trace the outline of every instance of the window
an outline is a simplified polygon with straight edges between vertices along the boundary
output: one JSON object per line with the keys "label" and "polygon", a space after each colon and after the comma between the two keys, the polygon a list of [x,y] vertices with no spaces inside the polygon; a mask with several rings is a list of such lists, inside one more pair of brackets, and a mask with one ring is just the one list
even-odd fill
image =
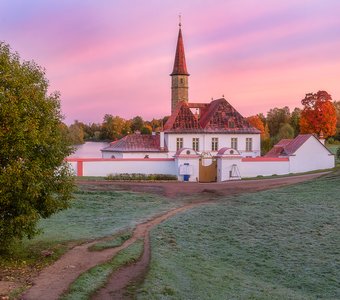
{"label": "window", "polygon": [[236,151],[238,146],[238,144],[237,146],[238,142],[237,138],[231,138],[231,148],[235,149]]}
{"label": "window", "polygon": [[246,138],[246,151],[248,152],[252,151],[252,138]]}
{"label": "window", "polygon": [[192,141],[192,149],[196,151],[199,151],[199,138],[193,138]]}
{"label": "window", "polygon": [[214,151],[218,151],[218,138],[212,138],[212,143],[211,150]]}
{"label": "window", "polygon": [[183,148],[183,138],[177,138],[176,141],[176,149],[178,150],[182,148]]}

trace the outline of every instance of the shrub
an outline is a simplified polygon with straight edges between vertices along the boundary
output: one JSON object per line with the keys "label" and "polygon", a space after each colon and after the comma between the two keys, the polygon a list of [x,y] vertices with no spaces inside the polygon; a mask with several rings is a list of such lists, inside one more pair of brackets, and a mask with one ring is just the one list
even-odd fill
{"label": "shrub", "polygon": [[172,180],[177,180],[177,176],[168,174],[151,174],[131,173],[133,174],[126,173],[123,173],[119,174],[110,174],[105,178],[106,180],[119,181],[119,180],[124,181],[147,181]]}

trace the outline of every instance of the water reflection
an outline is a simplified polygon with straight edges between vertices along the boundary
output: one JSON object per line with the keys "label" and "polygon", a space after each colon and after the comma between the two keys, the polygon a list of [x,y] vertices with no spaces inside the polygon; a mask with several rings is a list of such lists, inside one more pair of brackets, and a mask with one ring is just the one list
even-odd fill
{"label": "water reflection", "polygon": [[77,150],[71,155],[68,157],[79,158],[101,158],[101,152],[100,150],[109,145],[109,143],[99,142],[87,142],[84,144],[75,146]]}

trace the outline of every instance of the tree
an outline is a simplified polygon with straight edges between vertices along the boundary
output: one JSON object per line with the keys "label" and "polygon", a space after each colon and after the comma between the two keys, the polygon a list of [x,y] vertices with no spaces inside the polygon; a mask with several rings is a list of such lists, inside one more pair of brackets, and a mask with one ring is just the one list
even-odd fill
{"label": "tree", "polygon": [[44,70],[33,62],[21,62],[18,53],[12,53],[9,46],[0,41],[0,251],[6,251],[12,242],[26,236],[30,238],[38,232],[36,226],[39,219],[48,217],[54,213],[67,207],[72,196],[73,186],[73,177],[69,168],[63,158],[72,153],[72,148],[67,142],[65,137],[60,110],[59,93],[47,94],[48,82],[45,76]]}
{"label": "tree", "polygon": [[141,133],[144,134],[152,134],[152,128],[151,126],[146,124],[146,125],[143,126],[141,130]]}
{"label": "tree", "polygon": [[294,108],[293,113],[292,111],[290,121],[289,123],[294,130],[294,136],[297,136],[299,134],[300,130],[300,123],[301,109],[299,108]]}
{"label": "tree", "polygon": [[273,137],[277,136],[279,132],[281,126],[286,123],[289,123],[290,117],[290,112],[289,108],[286,106],[282,108],[278,108],[270,109],[270,110],[267,114],[267,123],[269,128],[270,136]]}
{"label": "tree", "polygon": [[124,119],[118,116],[113,116],[107,113],[104,117],[104,121],[102,125],[102,134],[101,138],[111,140],[116,140],[121,138],[125,135],[129,133],[130,129],[130,127],[129,122],[128,122]]}
{"label": "tree", "polygon": [[252,126],[261,131],[261,138],[263,138],[265,134],[265,127],[263,122],[259,116],[260,115],[254,115],[256,116],[251,116],[247,118],[247,120]]}
{"label": "tree", "polygon": [[336,134],[336,125],[337,121],[336,110],[333,103],[330,101],[332,100],[331,95],[324,91],[319,91],[315,94],[312,93],[306,94],[305,98],[301,102],[304,107],[301,113],[300,124],[300,129],[301,133],[312,133],[319,134],[322,132],[325,138],[332,136]]}
{"label": "tree", "polygon": [[79,145],[84,143],[84,128],[83,124],[77,121],[75,121],[74,124],[70,125],[69,129],[68,130],[68,136],[70,143],[72,143],[74,145]]}
{"label": "tree", "polygon": [[336,131],[336,137],[339,141],[340,139],[340,101],[334,101],[333,103],[335,107],[337,116]]}
{"label": "tree", "polygon": [[141,131],[144,125],[144,121],[142,117],[138,116],[134,117],[131,121],[131,128],[132,132],[139,131]]}
{"label": "tree", "polygon": [[290,139],[294,138],[294,129],[289,123],[285,123],[280,127],[278,135],[277,134],[278,140],[285,139]]}

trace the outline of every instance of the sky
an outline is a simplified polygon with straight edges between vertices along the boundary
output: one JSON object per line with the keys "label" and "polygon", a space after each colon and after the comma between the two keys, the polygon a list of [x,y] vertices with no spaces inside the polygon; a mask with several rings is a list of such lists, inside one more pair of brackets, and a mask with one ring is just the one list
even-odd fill
{"label": "sky", "polygon": [[335,0],[179,0],[0,0],[0,40],[10,45],[12,50],[18,52],[22,60],[32,60],[46,69],[46,76],[50,84],[50,92],[57,91],[61,92],[61,108],[67,125],[77,120],[86,123],[102,123],[105,113],[129,119],[139,114],[145,121],[171,114],[171,79],[169,75],[172,71],[178,32],[178,14],[182,16],[182,28],[189,79],[189,102],[205,102],[224,97],[245,117],[259,113],[267,113],[269,109],[276,107],[302,107],[301,102],[306,93],[324,90],[331,94],[334,100],[340,100],[340,0]]}

